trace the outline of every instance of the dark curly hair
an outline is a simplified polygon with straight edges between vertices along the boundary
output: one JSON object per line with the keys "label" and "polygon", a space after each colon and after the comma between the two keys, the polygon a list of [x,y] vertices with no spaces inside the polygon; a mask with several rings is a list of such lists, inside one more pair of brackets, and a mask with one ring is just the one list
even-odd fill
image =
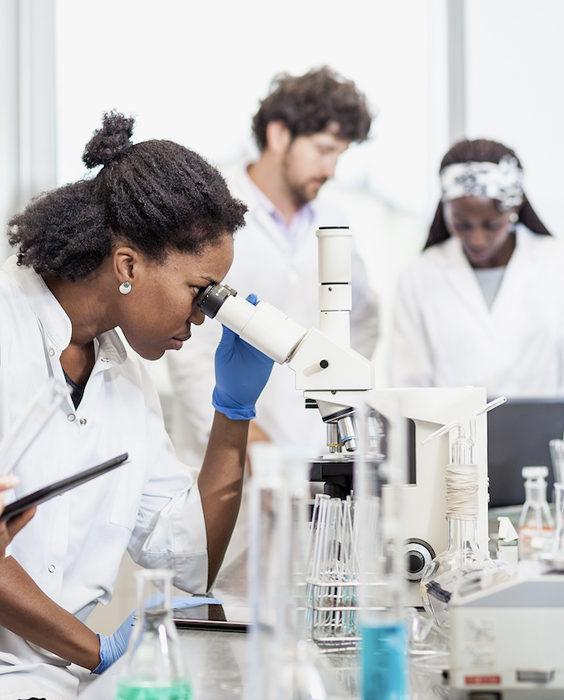
{"label": "dark curly hair", "polygon": [[[521,167],[521,163],[513,150],[498,142],[483,139],[473,140],[464,140],[457,143],[447,152],[442,161],[439,172],[449,165],[470,162],[486,162],[499,163],[504,156],[513,156]],[[542,222],[523,193],[523,201],[518,211],[519,221],[534,233],[541,235],[551,235]],[[442,200],[437,208],[424,249],[444,241],[450,237],[444,219]]]}
{"label": "dark curly hair", "polygon": [[261,103],[259,110],[253,118],[253,132],[257,143],[261,152],[266,146],[266,131],[268,123],[275,121],[283,121],[293,137],[320,133],[333,123],[339,124],[338,137],[350,142],[361,142],[367,139],[372,119],[365,95],[358,90],[354,82],[345,79],[328,67],[324,66],[297,77],[284,73],[275,76],[271,84],[269,94]]}
{"label": "dark curly hair", "polygon": [[225,235],[231,235],[244,224],[245,205],[232,197],[224,180],[217,170],[196,153],[176,143],[165,140],[150,140],[133,145],[130,140],[135,121],[114,111],[104,114],[102,128],[96,131],[84,151],[83,160],[88,168],[103,166],[94,178],[82,180],[45,193],[34,199],[23,212],[13,217],[9,223],[9,241],[17,250],[18,264],[32,267],[39,274],[46,274],[71,281],[88,276],[96,270],[118,242],[128,243],[156,262],[162,262],[171,250],[199,254],[208,246],[219,244]]}

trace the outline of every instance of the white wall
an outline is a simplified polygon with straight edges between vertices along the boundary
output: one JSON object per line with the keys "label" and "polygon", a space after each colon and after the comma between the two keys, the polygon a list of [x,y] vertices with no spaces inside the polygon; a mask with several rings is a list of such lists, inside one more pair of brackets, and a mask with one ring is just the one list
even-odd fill
{"label": "white wall", "polygon": [[[382,313],[382,339],[376,357],[379,382],[384,384],[393,292],[398,270],[421,249],[425,226],[438,196],[435,173],[446,144],[446,89],[444,1],[405,0],[400,3],[350,1],[344,9],[342,3],[289,0],[282,6],[258,0],[213,0],[207,3],[187,3],[182,0],[165,0],[157,6],[150,0],[102,0],[92,1],[57,0],[58,128],[58,180],[60,184],[77,179],[85,173],[80,159],[84,146],[105,111],[114,108],[137,117],[134,139],[169,138],[189,146],[220,166],[257,153],[251,135],[251,119],[275,74],[282,71],[298,74],[325,63],[356,82],[378,114],[368,143],[352,147],[341,159],[334,184],[323,192],[342,207],[352,224],[359,248],[363,251],[371,283],[380,298]],[[166,373],[154,364],[151,368],[163,392],[169,390]]]}
{"label": "white wall", "polygon": [[405,0],[401,4],[353,0],[349,2],[288,0],[283,5],[257,0],[214,0],[204,3],[164,0],[155,5],[154,0],[57,0],[59,151],[59,182],[74,180],[83,173],[79,155],[92,130],[99,125],[102,112],[113,108],[138,117],[135,139],[164,137],[179,141],[221,165],[254,151],[249,123],[274,74],[283,71],[298,74],[327,63],[346,76],[354,79],[380,113],[370,143],[351,150],[342,160],[338,176],[339,182],[376,193],[407,210],[425,214],[428,204],[428,164],[427,160],[428,114],[427,18],[428,2]]}
{"label": "white wall", "polygon": [[472,0],[466,4],[467,38],[467,129],[470,138],[489,138],[500,141],[514,149],[522,162],[525,173],[524,186],[528,197],[544,223],[555,234],[564,236],[564,218],[562,210],[562,189],[564,185],[564,61],[564,4],[559,0],[495,0]]}

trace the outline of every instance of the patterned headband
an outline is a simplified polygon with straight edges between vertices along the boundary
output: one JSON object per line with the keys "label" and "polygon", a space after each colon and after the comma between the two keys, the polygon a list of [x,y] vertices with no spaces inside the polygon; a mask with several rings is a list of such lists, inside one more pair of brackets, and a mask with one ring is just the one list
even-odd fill
{"label": "patterned headband", "polygon": [[507,155],[502,157],[499,164],[487,162],[474,162],[458,163],[446,166],[440,174],[443,202],[467,196],[483,196],[499,201],[501,209],[506,211],[514,207],[520,206],[523,201],[522,179],[523,173],[515,157]]}

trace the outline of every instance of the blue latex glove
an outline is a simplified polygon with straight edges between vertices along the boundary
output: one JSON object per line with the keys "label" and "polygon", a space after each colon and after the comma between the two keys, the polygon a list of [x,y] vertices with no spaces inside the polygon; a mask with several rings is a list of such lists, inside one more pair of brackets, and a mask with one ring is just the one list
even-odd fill
{"label": "blue latex glove", "polygon": [[[250,420],[256,416],[255,405],[271,373],[273,361],[264,354],[247,343],[231,330],[224,326],[222,337],[215,354],[215,366],[216,384],[212,398],[212,403],[215,409],[233,420]],[[256,295],[252,294],[247,297],[247,301],[257,305],[258,301]]]}
{"label": "blue latex glove", "polygon": [[[134,619],[137,615],[137,608],[128,617],[120,626],[112,636],[108,637],[104,637],[97,635],[100,640],[100,664],[91,672],[94,674],[101,674],[118,659],[123,655],[127,648],[134,624]],[[171,596],[171,609],[178,609],[212,603],[221,603],[218,600],[201,596]],[[159,600],[163,597],[159,594],[155,594],[153,597],[155,606],[159,604]],[[150,599],[146,602],[146,607],[151,607]]]}

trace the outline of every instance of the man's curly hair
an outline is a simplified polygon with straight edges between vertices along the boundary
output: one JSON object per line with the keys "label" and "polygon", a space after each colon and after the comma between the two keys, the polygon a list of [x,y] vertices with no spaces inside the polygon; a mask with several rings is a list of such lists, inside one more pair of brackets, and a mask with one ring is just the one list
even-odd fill
{"label": "man's curly hair", "polygon": [[361,142],[367,139],[372,119],[365,95],[359,91],[353,81],[344,79],[329,67],[325,66],[311,71],[297,78],[284,73],[275,76],[272,82],[269,95],[262,101],[259,110],[253,119],[253,132],[259,148],[262,152],[267,145],[266,132],[268,122],[279,121],[284,123],[293,137],[316,134],[324,131],[335,123],[338,127],[337,136],[349,142]]}
{"label": "man's curly hair", "polygon": [[45,274],[72,281],[87,276],[95,271],[117,243],[128,243],[156,262],[162,262],[172,250],[198,254],[211,245],[219,244],[225,235],[231,235],[244,224],[245,205],[233,197],[220,173],[196,153],[176,143],[165,140],[152,140],[134,144],[130,142],[134,121],[116,112],[104,113],[102,128],[94,133],[83,154],[83,160],[88,168],[102,166],[96,177],[79,181],[45,193],[34,199],[23,212],[13,217],[9,223],[9,241],[16,249],[19,264],[32,267],[38,274]]}

